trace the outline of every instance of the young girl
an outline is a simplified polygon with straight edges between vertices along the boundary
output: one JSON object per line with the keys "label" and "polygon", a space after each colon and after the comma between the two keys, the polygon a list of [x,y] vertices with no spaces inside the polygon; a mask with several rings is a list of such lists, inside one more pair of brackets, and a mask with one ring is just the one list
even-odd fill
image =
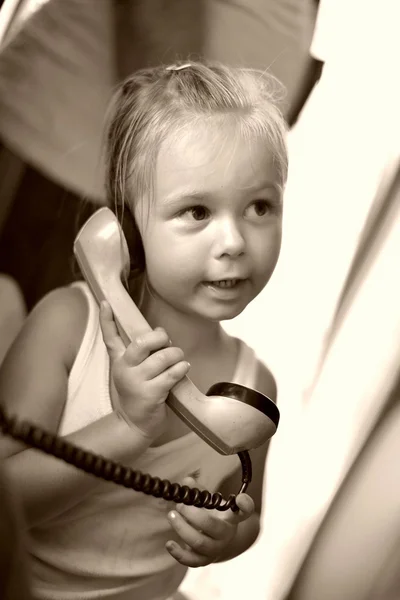
{"label": "young girl", "polygon": [[[240,464],[237,456],[220,456],[170,411],[165,403],[169,391],[186,373],[203,393],[216,381],[233,381],[257,389],[275,400],[276,392],[273,376],[245,343],[226,334],[219,322],[236,317],[262,290],[274,271],[281,245],[282,196],[287,170],[284,122],[272,99],[273,81],[264,73],[192,62],[140,71],[124,82],[116,96],[108,137],[107,184],[110,204],[123,219],[132,259],[129,291],[154,330],[125,347],[117,332],[109,306],[98,308],[87,286],[81,282],[51,293],[34,309],[4,363],[1,375],[1,398],[10,413],[30,420],[83,447],[151,475],[228,494],[236,492],[240,483]],[[124,600],[164,600],[176,591],[188,568],[232,558],[246,550],[258,537],[261,490],[266,447],[252,452],[254,479],[248,494],[238,496],[239,513],[222,512],[177,505],[94,478],[56,459],[4,438],[0,450],[23,502],[29,532],[33,589],[37,599],[71,600],[101,598]]]}

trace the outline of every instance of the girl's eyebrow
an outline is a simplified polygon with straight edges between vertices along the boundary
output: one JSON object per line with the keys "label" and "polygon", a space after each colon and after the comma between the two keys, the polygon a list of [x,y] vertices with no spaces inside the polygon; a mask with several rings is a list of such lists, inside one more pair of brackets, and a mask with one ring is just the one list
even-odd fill
{"label": "girl's eyebrow", "polygon": [[[174,193],[173,193],[165,197],[163,203],[168,206],[173,206],[184,201],[192,201],[199,202],[204,201],[212,197],[213,193],[209,191],[203,190],[202,191],[190,189],[184,190]],[[266,181],[259,184],[242,189],[245,193],[257,193],[266,190],[272,190],[280,194],[281,190],[279,185],[270,181]]]}
{"label": "girl's eyebrow", "polygon": [[276,183],[268,181],[266,181],[254,186],[251,186],[245,190],[252,193],[259,192],[266,190],[272,190],[277,192],[280,193],[281,189],[281,187]]}
{"label": "girl's eyebrow", "polygon": [[199,201],[203,201],[212,196],[210,192],[205,191],[187,190],[183,190],[176,193],[173,193],[165,197],[163,202],[165,205],[172,206],[187,200],[199,202]]}

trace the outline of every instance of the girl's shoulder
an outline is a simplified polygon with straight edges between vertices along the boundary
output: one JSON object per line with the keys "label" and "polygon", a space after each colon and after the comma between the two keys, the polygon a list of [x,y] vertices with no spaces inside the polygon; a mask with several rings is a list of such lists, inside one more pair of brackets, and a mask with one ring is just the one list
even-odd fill
{"label": "girl's shoulder", "polygon": [[78,351],[85,331],[88,314],[88,307],[86,299],[79,289],[73,286],[58,288],[49,293],[35,306],[28,318],[26,324],[27,335],[31,334],[40,328],[50,348],[58,349],[56,354],[65,356],[65,365],[71,367]]}
{"label": "girl's shoulder", "polygon": [[276,380],[270,369],[268,368],[266,364],[259,359],[258,359],[258,367],[257,382],[256,389],[261,392],[265,395],[269,397],[272,401],[276,403],[278,393]]}
{"label": "girl's shoulder", "polygon": [[[87,303],[81,291],[73,288],[60,288],[49,293],[35,306],[28,316],[23,327],[7,354],[0,370],[0,401],[9,412],[21,418],[38,424],[49,431],[56,433],[66,399],[69,373],[79,349],[86,328],[87,310]],[[8,439],[0,451],[3,456],[10,456],[21,449],[21,444]]]}
{"label": "girl's shoulder", "polygon": [[233,336],[229,336],[232,342],[236,344],[237,348],[237,355],[235,379],[243,385],[254,388],[266,395],[275,402],[277,397],[277,385],[274,375],[264,361],[262,361],[252,347],[247,344],[241,339]]}

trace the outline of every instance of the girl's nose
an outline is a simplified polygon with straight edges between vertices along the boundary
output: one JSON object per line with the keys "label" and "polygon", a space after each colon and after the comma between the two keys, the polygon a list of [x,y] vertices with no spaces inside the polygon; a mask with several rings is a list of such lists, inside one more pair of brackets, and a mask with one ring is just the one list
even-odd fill
{"label": "girl's nose", "polygon": [[236,220],[227,218],[220,222],[216,232],[216,245],[218,256],[238,256],[245,253],[245,239],[238,225],[235,221]]}

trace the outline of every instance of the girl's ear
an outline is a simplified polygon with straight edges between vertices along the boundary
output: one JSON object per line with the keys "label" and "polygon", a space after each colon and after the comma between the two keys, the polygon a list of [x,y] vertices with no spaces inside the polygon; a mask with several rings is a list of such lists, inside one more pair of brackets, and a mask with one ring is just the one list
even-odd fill
{"label": "girl's ear", "polygon": [[124,210],[119,213],[122,214],[122,221],[121,226],[127,242],[130,256],[130,272],[129,279],[136,278],[144,272],[145,268],[145,259],[144,250],[140,233],[134,218],[130,210],[125,206]]}

